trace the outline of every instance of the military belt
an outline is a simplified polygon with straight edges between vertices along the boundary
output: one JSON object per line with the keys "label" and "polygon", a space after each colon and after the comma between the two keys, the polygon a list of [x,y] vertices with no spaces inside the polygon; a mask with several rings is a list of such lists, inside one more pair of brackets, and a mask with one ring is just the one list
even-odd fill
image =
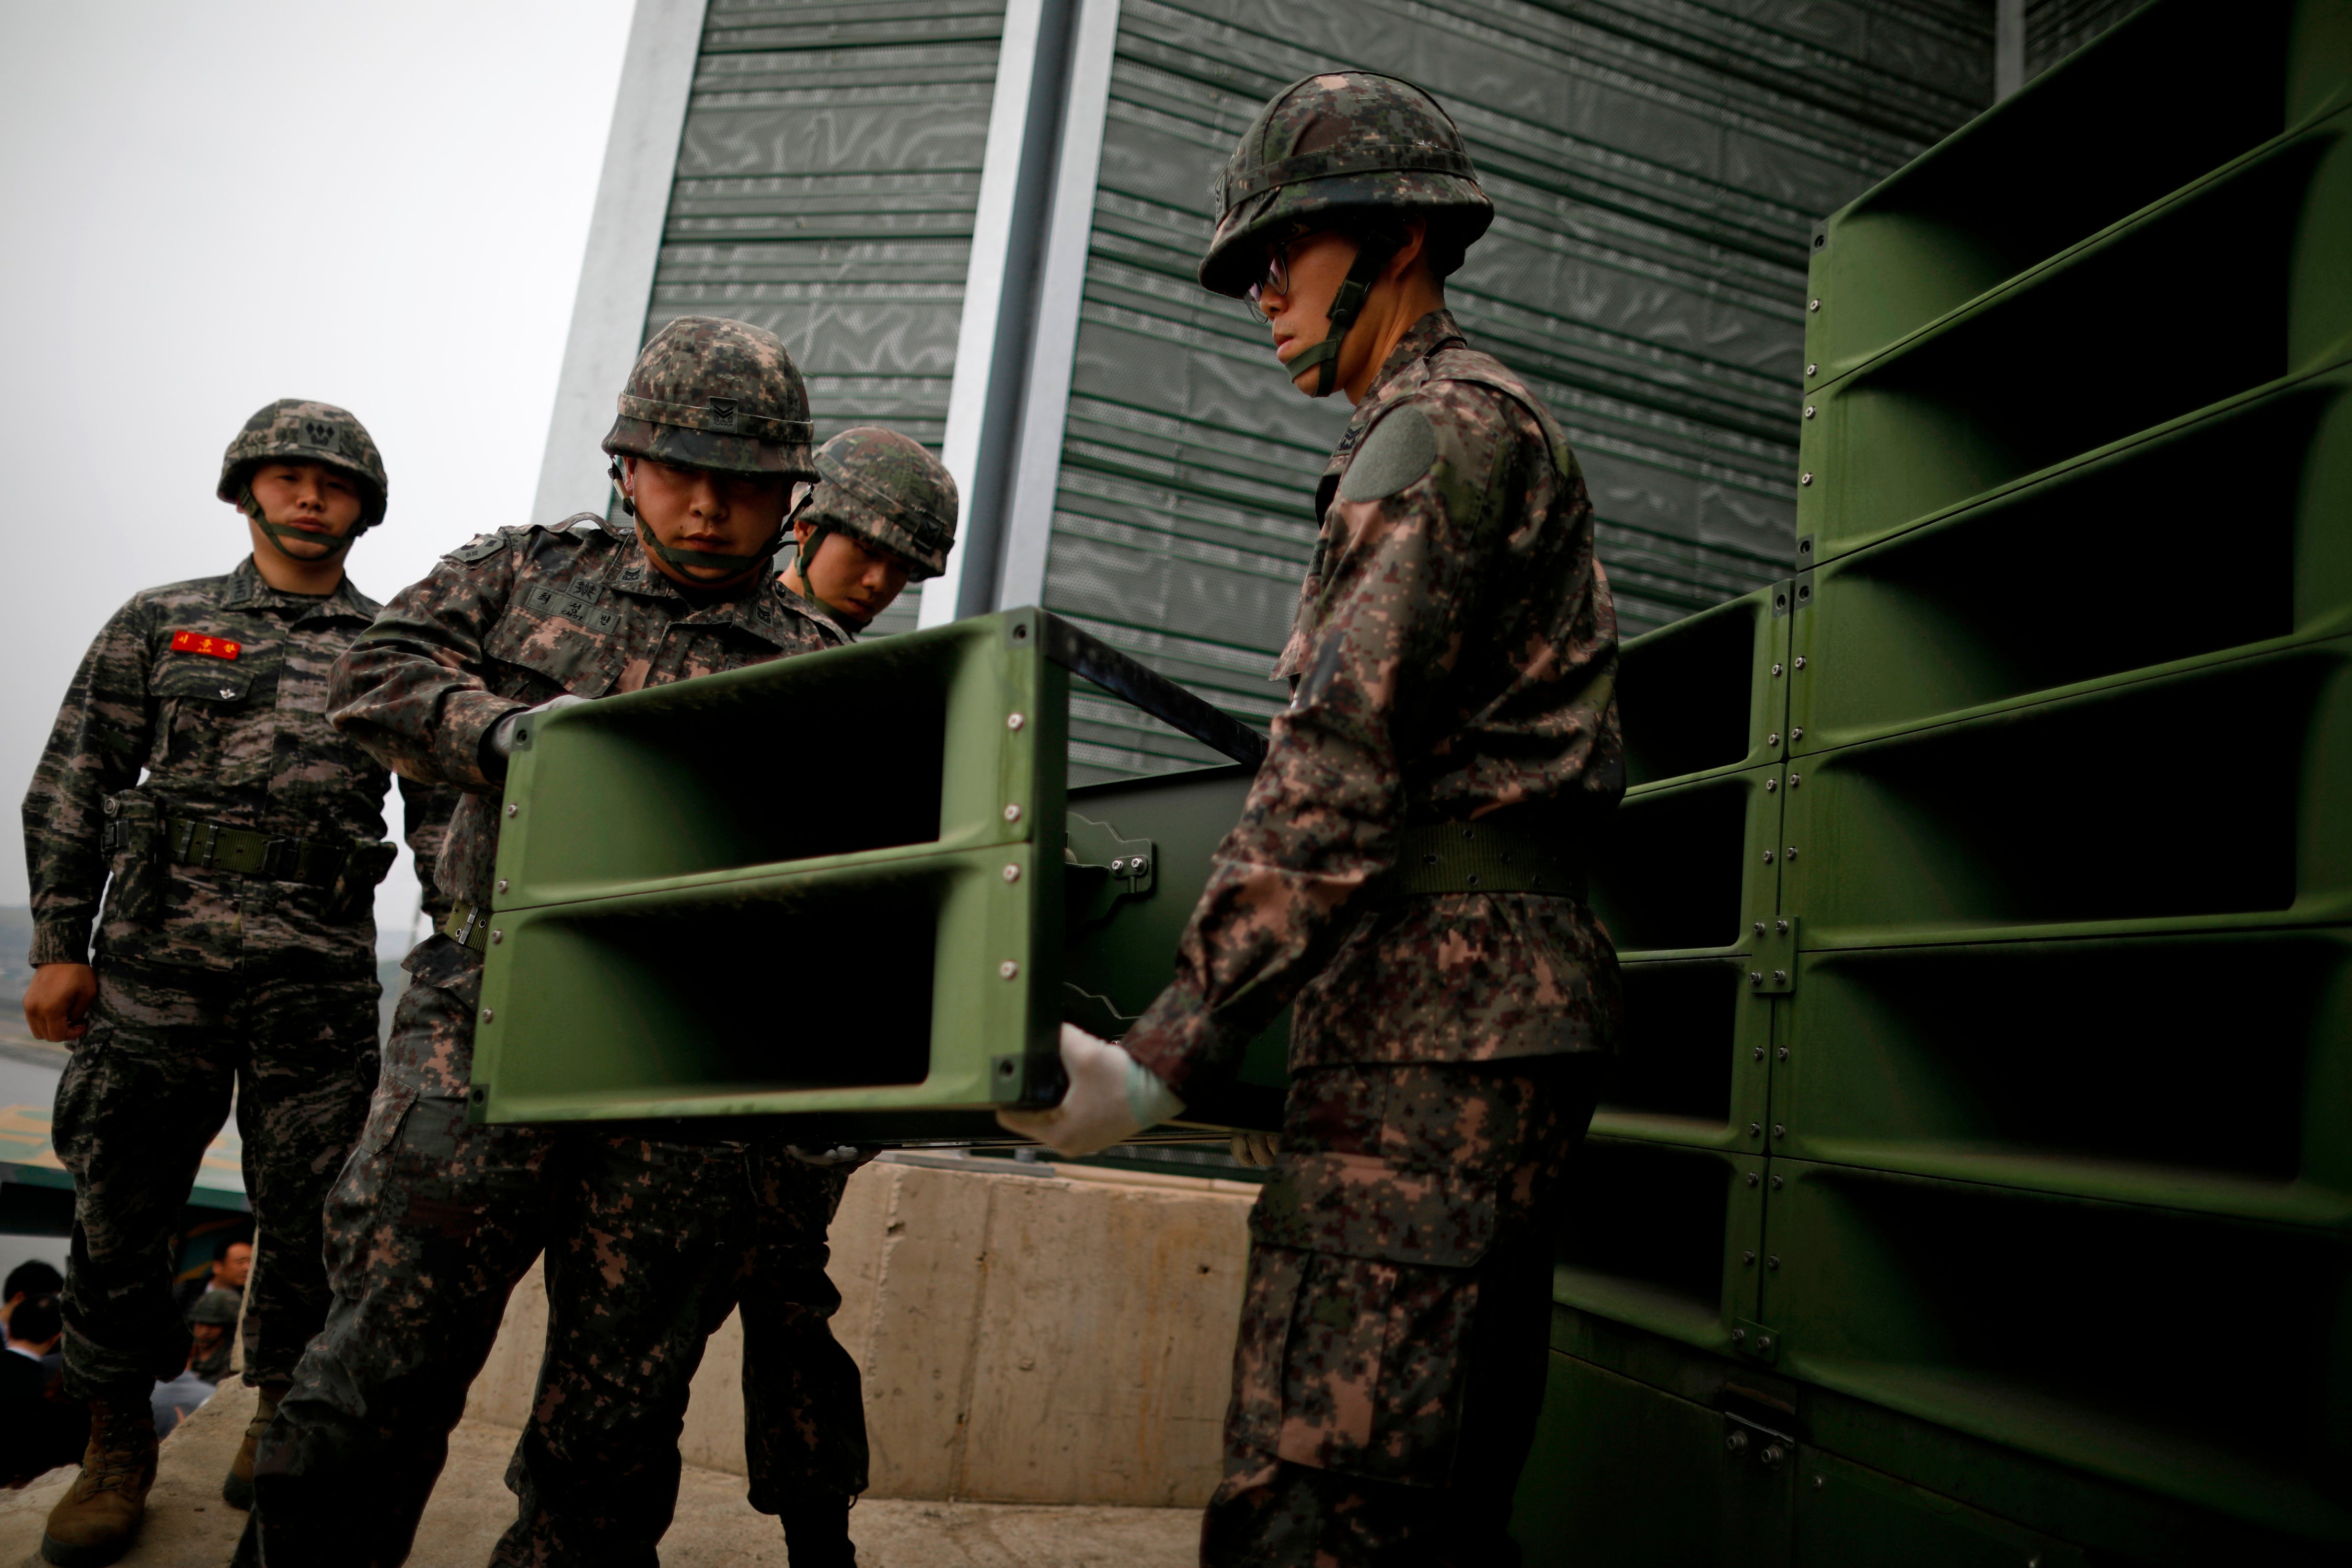
{"label": "military belt", "polygon": [[[348,846],[336,842],[280,837],[197,819],[170,818],[164,823],[163,858],[169,862],[239,874],[331,887],[341,878],[348,858]],[[134,825],[120,820],[108,823],[101,833],[101,847],[110,852],[129,846]]]}
{"label": "military belt", "polygon": [[1399,831],[1396,865],[1383,886],[1384,897],[1423,896],[1463,892],[1526,892],[1587,900],[1589,880],[1586,858],[1579,847],[1507,826],[1459,822],[1412,826]]}
{"label": "military belt", "polygon": [[489,939],[488,925],[491,911],[461,900],[455,903],[442,928],[443,933],[454,941],[478,952],[487,953]]}

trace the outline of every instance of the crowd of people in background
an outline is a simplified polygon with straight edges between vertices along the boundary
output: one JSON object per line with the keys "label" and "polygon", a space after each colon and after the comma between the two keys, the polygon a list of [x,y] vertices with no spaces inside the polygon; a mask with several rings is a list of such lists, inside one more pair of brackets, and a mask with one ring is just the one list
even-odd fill
{"label": "crowd of people in background", "polygon": [[[67,1397],[64,1387],[62,1275],[53,1264],[35,1258],[16,1267],[0,1288],[0,1326],[10,1355],[0,1359],[0,1480],[15,1490],[52,1469],[78,1462],[89,1440],[89,1415],[86,1402]],[[192,1342],[188,1364],[177,1376],[156,1382],[150,1399],[159,1438],[204,1404],[232,1368],[236,1333],[253,1249],[249,1241],[233,1240],[207,1265],[190,1273],[176,1294]]]}

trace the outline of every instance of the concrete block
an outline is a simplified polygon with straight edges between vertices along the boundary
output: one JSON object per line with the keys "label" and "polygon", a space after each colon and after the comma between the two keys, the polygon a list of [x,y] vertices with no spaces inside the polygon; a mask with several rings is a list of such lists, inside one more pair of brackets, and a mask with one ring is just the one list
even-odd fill
{"label": "concrete block", "polygon": [[[863,1371],[874,1498],[1194,1507],[1215,1484],[1246,1249],[1245,1214],[1255,1189],[1243,1184],[1026,1166],[992,1171],[993,1162],[880,1160],[853,1176],[832,1229],[832,1277],[845,1298],[835,1331]],[[529,1415],[548,1321],[543,1284],[536,1268],[511,1298],[498,1344],[468,1399],[467,1419],[518,1429]],[[688,1465],[743,1475],[740,1320],[731,1316],[705,1350],[679,1445]]]}

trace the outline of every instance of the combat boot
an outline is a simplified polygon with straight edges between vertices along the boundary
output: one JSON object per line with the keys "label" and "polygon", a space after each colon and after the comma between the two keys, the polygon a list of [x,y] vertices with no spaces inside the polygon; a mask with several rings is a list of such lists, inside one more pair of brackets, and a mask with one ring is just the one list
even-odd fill
{"label": "combat boot", "polygon": [[279,1403],[290,1388],[290,1382],[281,1380],[259,1384],[256,1408],[222,1488],[222,1498],[231,1508],[251,1510],[254,1495],[254,1468],[258,1443],[273,1419]]}
{"label": "combat boot", "polygon": [[815,1494],[796,1499],[783,1509],[780,1515],[787,1542],[789,1568],[855,1568],[856,1552],[846,1528],[854,1499],[834,1494]]}
{"label": "combat boot", "polygon": [[91,1399],[92,1433],[79,1478],[47,1517],[40,1550],[42,1558],[59,1568],[97,1568],[114,1563],[131,1545],[142,1515],[144,1500],[156,1477],[158,1440],[150,1403],[143,1397]]}

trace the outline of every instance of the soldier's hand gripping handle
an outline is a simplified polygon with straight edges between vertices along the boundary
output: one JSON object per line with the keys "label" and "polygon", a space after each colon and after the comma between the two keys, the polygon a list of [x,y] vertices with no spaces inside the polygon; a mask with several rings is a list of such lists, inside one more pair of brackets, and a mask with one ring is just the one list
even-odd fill
{"label": "soldier's hand gripping handle", "polygon": [[486,734],[483,744],[485,773],[496,777],[503,777],[513,753],[517,731],[522,721],[531,717],[585,703],[592,700],[564,692],[536,706],[509,712],[495,723]]}
{"label": "soldier's hand gripping handle", "polygon": [[97,983],[93,967],[84,963],[56,963],[38,965],[22,1002],[26,1020],[36,1039],[60,1043],[78,1039],[87,1032],[86,1016],[96,996]]}
{"label": "soldier's hand gripping handle", "polygon": [[1045,1110],[1000,1110],[996,1119],[1007,1130],[1039,1142],[1061,1154],[1074,1157],[1095,1153],[1180,1113],[1184,1106],[1158,1078],[1119,1047],[1065,1023],[1059,1049],[1069,1084],[1059,1105]]}

